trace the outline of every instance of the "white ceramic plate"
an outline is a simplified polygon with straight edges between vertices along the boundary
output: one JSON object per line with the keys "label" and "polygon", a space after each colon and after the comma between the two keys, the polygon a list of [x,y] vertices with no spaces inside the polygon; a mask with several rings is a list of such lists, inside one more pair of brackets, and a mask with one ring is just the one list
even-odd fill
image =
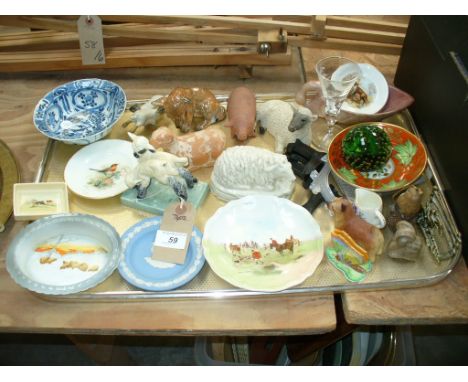
{"label": "white ceramic plate", "polygon": [[120,237],[114,228],[108,223],[92,215],[76,214],[60,214],[42,218],[28,225],[14,238],[7,251],[6,261],[7,269],[12,278],[21,286],[35,292],[52,295],[62,295],[76,293],[94,287],[111,275],[118,265],[120,254]]}
{"label": "white ceramic plate", "polygon": [[[364,63],[358,64],[361,71],[361,77],[359,81],[359,86],[367,93],[370,102],[360,108],[348,100],[344,102],[341,109],[347,112],[361,114],[374,114],[380,111],[385,105],[388,99],[389,91],[388,83],[382,73],[372,65]],[[343,65],[334,73],[332,77],[342,77],[346,71],[346,65]]]}
{"label": "white ceramic plate", "polygon": [[129,141],[121,140],[109,139],[96,142],[85,147],[80,150],[73,155],[67,164],[64,173],[64,178],[66,183],[70,190],[79,195],[86,198],[97,199],[102,199],[115,196],[123,192],[128,188],[125,183],[125,174],[131,169],[137,165],[137,160],[133,155],[132,145]]}
{"label": "white ceramic plate", "polygon": [[207,222],[202,243],[205,257],[213,271],[226,281],[237,287],[255,291],[280,291],[300,284],[315,271],[323,258],[323,240],[319,225],[313,217],[302,207],[284,198],[257,195],[242,198],[228,203],[217,211]]}

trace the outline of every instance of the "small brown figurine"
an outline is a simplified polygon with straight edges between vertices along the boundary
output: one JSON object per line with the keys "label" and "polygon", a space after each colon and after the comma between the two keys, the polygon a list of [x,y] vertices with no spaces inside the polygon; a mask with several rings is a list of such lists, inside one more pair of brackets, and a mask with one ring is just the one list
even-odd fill
{"label": "small brown figurine", "polygon": [[219,103],[211,91],[205,88],[187,88],[177,87],[171,91],[169,95],[163,99],[162,104],[167,116],[174,121],[176,127],[180,128],[182,132],[186,133],[192,130],[198,131],[213,123],[223,120],[225,117],[225,109]]}
{"label": "small brown figurine", "polygon": [[388,227],[393,231],[397,230],[396,229],[396,223],[402,220],[411,220],[415,218],[422,208],[422,200],[423,192],[418,186],[411,185],[408,189],[395,195],[394,196],[395,204],[391,205],[388,216],[387,222]]}
{"label": "small brown figurine", "polygon": [[411,185],[408,189],[399,195],[396,199],[396,204],[400,213],[404,219],[411,219],[417,215],[422,207],[421,200],[422,202],[423,191],[419,188],[417,186]]}
{"label": "small brown figurine", "polygon": [[345,231],[355,242],[366,250],[371,261],[375,261],[375,256],[379,254],[383,251],[384,243],[384,238],[382,232],[374,226],[368,223],[357,215],[354,210],[352,203],[348,200],[344,198],[336,198],[328,206],[333,214],[335,228]]}
{"label": "small brown figurine", "polygon": [[396,259],[401,259],[409,261],[416,261],[422,247],[422,239],[417,234],[412,224],[403,220],[396,223],[396,232],[389,244],[387,252],[389,257]]}
{"label": "small brown figurine", "polygon": [[255,137],[256,111],[256,99],[255,95],[251,90],[244,86],[242,86],[234,89],[231,93],[228,101],[227,108],[229,122],[225,123],[225,127],[231,127],[231,136],[236,138],[240,141],[244,141],[251,137]]}

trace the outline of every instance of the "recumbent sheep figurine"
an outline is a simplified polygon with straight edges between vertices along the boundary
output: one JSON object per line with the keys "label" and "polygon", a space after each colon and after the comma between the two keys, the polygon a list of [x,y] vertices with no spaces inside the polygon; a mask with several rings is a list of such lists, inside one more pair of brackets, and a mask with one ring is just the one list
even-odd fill
{"label": "recumbent sheep figurine", "polygon": [[271,100],[257,106],[257,120],[260,126],[259,131],[267,131],[274,136],[276,142],[274,150],[278,153],[284,153],[287,144],[295,142],[297,138],[308,146],[311,142],[311,129],[312,123],[318,118],[308,108],[295,104],[279,100]]}
{"label": "recumbent sheep figurine", "polygon": [[237,146],[226,149],[216,161],[213,170],[210,183],[211,191],[220,199],[227,201],[254,194],[267,194],[282,197],[290,197],[294,187],[295,179],[291,166],[285,155],[277,154],[265,149],[249,146]]}

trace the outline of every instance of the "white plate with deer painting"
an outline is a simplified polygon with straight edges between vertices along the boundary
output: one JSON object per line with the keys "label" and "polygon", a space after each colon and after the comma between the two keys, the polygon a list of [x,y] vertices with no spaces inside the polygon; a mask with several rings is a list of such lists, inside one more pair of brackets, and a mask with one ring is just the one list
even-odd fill
{"label": "white plate with deer painting", "polygon": [[75,153],[67,163],[64,173],[64,179],[68,187],[76,194],[86,198],[95,199],[101,199],[113,197],[123,192],[128,189],[125,180],[125,174],[137,165],[137,160],[133,155],[132,145],[129,141],[114,139],[106,139],[86,146]]}
{"label": "white plate with deer painting", "polygon": [[248,290],[269,292],[280,291],[300,284],[313,274],[323,258],[323,239],[319,225],[309,212],[302,207],[286,199],[272,196],[255,195],[232,201],[222,207],[207,221],[202,244],[206,260],[217,275],[234,286]]}

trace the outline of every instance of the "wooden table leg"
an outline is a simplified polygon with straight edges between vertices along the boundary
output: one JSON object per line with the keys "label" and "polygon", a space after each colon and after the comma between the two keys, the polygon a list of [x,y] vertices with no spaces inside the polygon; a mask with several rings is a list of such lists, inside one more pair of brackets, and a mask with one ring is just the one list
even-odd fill
{"label": "wooden table leg", "polygon": [[76,347],[83,353],[99,365],[135,365],[135,361],[131,359],[126,349],[120,346],[116,345],[116,336],[81,335],[67,335],[68,339],[73,342]]}

